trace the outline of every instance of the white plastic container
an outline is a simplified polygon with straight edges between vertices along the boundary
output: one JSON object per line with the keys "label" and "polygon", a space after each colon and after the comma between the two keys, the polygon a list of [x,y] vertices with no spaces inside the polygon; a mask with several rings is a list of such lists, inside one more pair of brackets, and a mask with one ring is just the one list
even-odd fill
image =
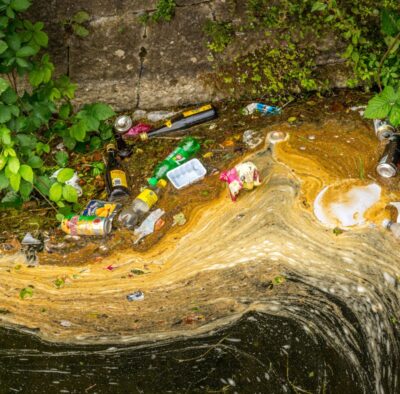
{"label": "white plastic container", "polygon": [[198,159],[193,159],[172,170],[167,173],[167,177],[174,187],[179,190],[204,178],[207,172],[206,168],[202,164]]}

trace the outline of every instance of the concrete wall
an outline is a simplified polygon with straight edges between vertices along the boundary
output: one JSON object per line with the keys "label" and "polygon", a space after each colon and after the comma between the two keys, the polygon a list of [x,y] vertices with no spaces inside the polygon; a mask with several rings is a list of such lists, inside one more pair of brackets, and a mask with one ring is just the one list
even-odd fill
{"label": "concrete wall", "polygon": [[[69,73],[71,79],[79,84],[77,95],[77,103],[92,101],[105,101],[120,110],[138,108],[158,108],[203,102],[216,97],[216,93],[204,83],[204,76],[212,72],[212,65],[207,59],[206,38],[203,29],[207,19],[218,20],[236,18],[236,23],[240,23],[241,1],[235,3],[240,5],[232,11],[231,0],[178,0],[175,16],[171,22],[155,23],[144,26],[139,20],[140,15],[145,11],[155,10],[156,0],[35,0],[30,12],[35,19],[45,21],[50,38],[50,51],[59,73]],[[86,11],[92,16],[89,25],[90,35],[86,38],[66,37],[60,23],[82,9]],[[326,63],[332,63],[332,56],[328,55]],[[236,50],[246,50],[239,45]]]}

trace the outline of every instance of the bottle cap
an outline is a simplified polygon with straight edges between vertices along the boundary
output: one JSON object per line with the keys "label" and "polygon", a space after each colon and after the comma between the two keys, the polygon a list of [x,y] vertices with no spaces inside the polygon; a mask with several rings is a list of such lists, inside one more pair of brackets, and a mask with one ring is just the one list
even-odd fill
{"label": "bottle cap", "polygon": [[166,188],[167,182],[165,179],[160,179],[159,181],[158,179],[157,186],[164,188],[165,186]]}
{"label": "bottle cap", "polygon": [[148,180],[149,185],[154,186],[156,186],[158,182],[158,179],[154,177],[153,177],[149,179]]}

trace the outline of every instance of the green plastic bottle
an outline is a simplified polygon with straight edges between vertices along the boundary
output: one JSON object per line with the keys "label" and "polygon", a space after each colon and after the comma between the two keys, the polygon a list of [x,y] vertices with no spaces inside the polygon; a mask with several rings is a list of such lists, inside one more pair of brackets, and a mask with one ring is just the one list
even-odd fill
{"label": "green plastic bottle", "polygon": [[186,162],[197,153],[200,149],[200,143],[196,138],[192,137],[185,137],[180,143],[177,148],[160,163],[156,166],[153,173],[153,177],[148,180],[149,184],[153,186],[157,184],[158,180],[166,178],[166,174],[171,170],[181,165]]}

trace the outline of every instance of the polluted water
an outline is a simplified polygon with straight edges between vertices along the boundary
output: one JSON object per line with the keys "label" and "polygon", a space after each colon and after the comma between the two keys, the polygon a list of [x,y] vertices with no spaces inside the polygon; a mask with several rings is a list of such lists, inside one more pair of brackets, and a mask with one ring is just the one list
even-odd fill
{"label": "polluted water", "polygon": [[[116,393],[196,392],[261,393],[399,393],[399,386],[400,256],[398,240],[381,225],[388,216],[387,205],[400,197],[397,178],[380,179],[375,170],[382,151],[371,125],[361,119],[357,112],[327,114],[318,113],[298,124],[277,120],[264,130],[272,133],[256,151],[250,152],[243,161],[254,163],[260,174],[260,186],[241,192],[233,204],[226,189],[217,199],[188,216],[184,226],[177,226],[153,248],[142,254],[132,251],[116,252],[101,264],[79,267],[40,266],[15,270],[16,258],[1,257],[0,266],[2,334],[0,338],[0,378],[5,392]],[[72,278],[75,272],[82,272],[59,290],[49,285],[55,276],[65,274]],[[144,275],[121,278],[123,269],[143,268],[145,263],[152,265]],[[128,302],[126,296],[140,289],[146,298],[139,302]],[[17,292],[30,284],[34,286],[29,297],[19,301]],[[103,268],[119,261],[127,265],[112,271]],[[316,218],[314,203],[318,197],[321,216]],[[17,325],[29,328],[17,330],[6,328]],[[72,322],[68,327],[60,326],[60,321]],[[362,198],[366,204],[356,205],[357,198]]]}

